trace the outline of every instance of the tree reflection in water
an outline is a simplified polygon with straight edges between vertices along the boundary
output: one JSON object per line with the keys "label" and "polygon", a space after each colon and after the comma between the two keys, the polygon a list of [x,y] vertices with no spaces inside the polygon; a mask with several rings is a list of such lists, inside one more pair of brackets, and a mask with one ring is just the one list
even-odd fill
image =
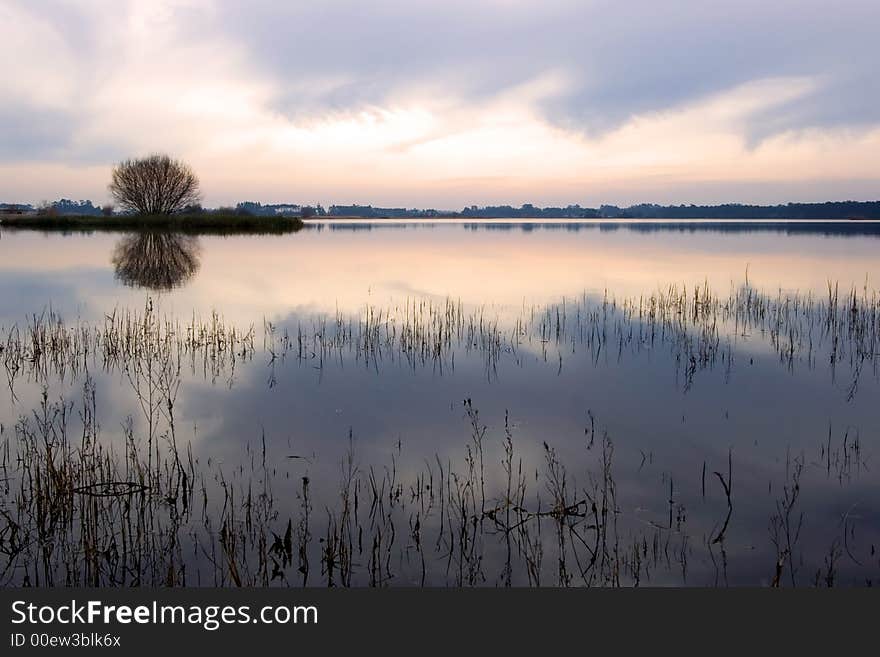
{"label": "tree reflection in water", "polygon": [[170,290],[184,285],[196,274],[200,266],[200,245],[197,236],[178,233],[150,231],[134,233],[123,237],[115,246],[112,258],[116,279],[128,286],[149,288],[155,290]]}

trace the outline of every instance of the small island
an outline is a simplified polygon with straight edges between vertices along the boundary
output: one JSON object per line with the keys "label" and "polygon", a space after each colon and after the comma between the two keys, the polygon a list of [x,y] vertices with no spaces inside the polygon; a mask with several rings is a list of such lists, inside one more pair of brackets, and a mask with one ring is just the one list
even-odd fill
{"label": "small island", "polygon": [[142,158],[123,161],[114,167],[108,189],[116,205],[104,206],[99,214],[60,213],[55,205],[47,205],[35,211],[16,206],[6,206],[0,215],[0,225],[5,228],[74,231],[170,231],[194,234],[231,233],[284,233],[295,232],[305,227],[302,217],[288,214],[258,215],[241,208],[224,208],[209,210],[202,208],[199,179],[187,164],[163,154],[155,154]]}

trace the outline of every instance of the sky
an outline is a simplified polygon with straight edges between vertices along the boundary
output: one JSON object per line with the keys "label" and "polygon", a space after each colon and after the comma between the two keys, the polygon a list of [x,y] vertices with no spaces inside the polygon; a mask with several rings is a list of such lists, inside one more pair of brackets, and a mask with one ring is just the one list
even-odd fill
{"label": "sky", "polygon": [[200,177],[206,206],[219,206],[246,200],[456,209],[473,204],[597,205],[601,204],[766,202],[880,199],[880,84],[874,43],[880,18],[877,0],[664,0],[370,0],[248,0],[0,0],[0,201],[33,203],[65,197],[105,203],[111,166],[122,159],[163,151],[189,162]]}

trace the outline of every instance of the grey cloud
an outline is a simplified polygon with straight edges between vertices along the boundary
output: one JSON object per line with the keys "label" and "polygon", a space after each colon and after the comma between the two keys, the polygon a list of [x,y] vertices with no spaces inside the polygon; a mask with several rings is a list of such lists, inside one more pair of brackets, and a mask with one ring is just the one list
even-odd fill
{"label": "grey cloud", "polygon": [[[877,123],[880,119],[880,98],[871,46],[880,17],[880,3],[856,0],[834,4],[812,0],[717,2],[682,0],[675,2],[547,2],[542,4],[489,2],[414,3],[405,1],[296,3],[264,2],[224,3],[213,19],[215,27],[246,44],[256,63],[290,87],[279,108],[293,116],[329,110],[355,110],[364,105],[380,103],[414,86],[438,80],[467,100],[481,100],[550,71],[565,71],[574,84],[569,93],[547,100],[542,107],[548,117],[560,125],[594,134],[617,126],[633,114],[662,110],[757,79],[785,76],[809,76],[825,81],[821,90],[773,115],[756,117],[749,136],[760,139],[766,132],[815,126]],[[310,91],[309,84],[336,77],[344,81],[335,87]]]}
{"label": "grey cloud", "polygon": [[121,159],[129,149],[125,144],[110,140],[91,140],[86,144],[77,143],[77,134],[86,123],[85,118],[77,110],[55,109],[11,103],[0,108],[0,162],[9,163],[60,160],[70,163],[85,164],[101,164]]}
{"label": "grey cloud", "polygon": [[0,160],[7,162],[13,161],[36,160],[55,157],[65,148],[72,133],[72,123],[70,117],[65,112],[26,107],[0,106]]}
{"label": "grey cloud", "polygon": [[752,117],[747,138],[751,145],[759,144],[763,139],[786,130],[819,127],[834,129],[856,129],[872,126],[880,122],[880,80],[873,72],[856,71],[850,74],[842,74],[828,81],[818,90],[774,108],[757,113]]}
{"label": "grey cloud", "polygon": [[[666,1],[548,0],[538,3],[513,0],[449,0],[430,3],[405,0],[290,2],[281,0],[219,1],[210,9],[179,6],[171,12],[175,37],[183,46],[222,35],[241,48],[254,76],[268,75],[280,83],[275,109],[295,119],[323,118],[329,112],[355,112],[371,105],[381,105],[422,86],[465,102],[482,102],[545,73],[563,73],[572,84],[566,92],[541,100],[540,111],[555,124],[594,136],[624,123],[631,115],[673,108],[753,80],[783,76],[810,76],[820,83],[809,95],[755,114],[744,127],[745,137],[754,144],[779,132],[813,127],[856,128],[880,123],[880,77],[875,73],[874,34],[880,21],[880,4],[873,0],[844,0],[833,5],[821,0]],[[78,144],[74,138],[86,118],[81,107],[47,110],[12,103],[0,108],[0,160],[9,161],[60,158],[80,162],[108,161],[124,156],[128,150],[126,143]],[[98,23],[94,9],[57,0],[36,4],[8,0],[51,24],[81,62],[83,98],[101,83],[101,73],[115,65],[100,31],[125,20],[125,3],[106,3],[105,23]]]}

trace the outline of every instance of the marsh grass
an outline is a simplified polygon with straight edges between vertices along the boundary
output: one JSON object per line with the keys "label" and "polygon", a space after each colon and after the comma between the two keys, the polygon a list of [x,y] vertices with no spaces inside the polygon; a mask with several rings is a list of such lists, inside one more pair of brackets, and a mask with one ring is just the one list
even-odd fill
{"label": "marsh grass", "polygon": [[366,305],[359,314],[324,314],[292,320],[263,319],[261,341],[254,326],[232,327],[216,312],[206,318],[194,316],[187,322],[160,316],[149,299],[143,311],[116,309],[101,323],[77,321],[71,325],[51,309],[29,318],[25,324],[0,327],[0,353],[10,382],[22,374],[42,382],[90,367],[122,370],[141,357],[145,344],[155,344],[172,359],[215,379],[241,359],[251,359],[260,351],[267,356],[271,384],[276,366],[289,361],[321,369],[328,363],[349,361],[376,370],[391,363],[415,369],[427,367],[440,374],[454,370],[456,354],[480,358],[489,381],[497,377],[500,365],[520,366],[536,359],[562,372],[566,359],[584,352],[593,363],[620,361],[623,357],[663,349],[670,355],[675,383],[687,393],[701,371],[722,367],[728,379],[736,366],[739,346],[749,344],[762,353],[767,349],[785,369],[826,367],[835,383],[842,374],[848,400],[855,398],[863,375],[877,377],[880,366],[880,297],[867,289],[843,293],[829,283],[827,297],[780,292],[771,296],[744,285],[718,296],[706,286],[693,288],[671,286],[646,296],[619,300],[608,296],[587,296],[542,307],[524,306],[517,312],[487,306],[467,308],[458,300],[410,299],[386,306]]}
{"label": "marsh grass", "polygon": [[109,216],[73,215],[9,215],[0,220],[1,229],[79,232],[112,231],[171,231],[189,234],[279,234],[297,232],[306,226],[300,217],[276,216],[259,216],[235,212],[201,212],[151,216],[118,214]]}
{"label": "marsh grass", "polygon": [[[575,496],[568,488],[566,470],[549,445],[546,449],[546,484],[530,492],[508,430],[504,465],[511,477],[506,493],[496,498],[484,496],[485,466],[473,450],[486,435],[470,400],[464,404],[473,431],[462,468],[436,460],[402,482],[394,455],[385,467],[360,467],[353,443],[342,461],[337,499],[326,500],[322,518],[314,518],[307,477],[301,478],[299,491],[269,463],[264,436],[256,446],[247,444],[241,464],[229,471],[211,461],[202,462],[177,442],[172,415],[164,415],[160,426],[151,425],[146,436],[135,436],[131,420],[124,423],[122,444],[107,448],[99,435],[94,386],[85,382],[76,437],[71,433],[75,405],[65,401],[51,402],[45,393],[33,415],[21,419],[3,445],[3,495],[0,507],[0,580],[6,585],[164,586],[187,585],[251,586],[309,584],[333,586],[445,583],[462,586],[492,583],[511,584],[521,566],[530,585],[543,583],[543,525],[550,523],[556,533],[558,576],[553,584],[619,584],[629,562],[620,549],[616,526],[610,438],[603,436],[599,477]],[[276,501],[279,494],[298,497],[299,517],[285,516]],[[484,557],[498,544],[503,544],[507,554],[501,574]],[[161,404],[171,405],[168,388],[161,388]],[[310,580],[312,562],[320,564],[320,576]]]}
{"label": "marsh grass", "polygon": [[[292,477],[268,451],[264,434],[243,447],[241,462],[231,467],[198,457],[177,439],[170,414],[140,436],[127,419],[120,439],[108,443],[99,433],[94,385],[87,379],[79,405],[63,400],[51,402],[45,394],[30,417],[22,417],[0,447],[0,581],[5,585],[64,586],[374,586],[443,584],[455,586],[623,586],[675,581],[686,584],[695,541],[683,507],[673,504],[668,526],[658,518],[647,524],[636,523],[618,493],[613,442],[605,430],[585,443],[587,470],[567,467],[552,445],[544,442],[542,463],[526,464],[517,451],[515,436],[506,417],[501,462],[482,464],[475,451],[490,438],[471,400],[463,402],[464,425],[470,432],[461,461],[425,460],[423,467],[404,474],[398,469],[399,444],[386,465],[362,465],[353,440],[341,461],[336,493],[322,498],[320,512],[315,513],[308,476]],[[771,586],[799,585],[804,562],[799,552],[804,513],[797,508],[803,462],[794,458],[769,525],[778,560],[765,564]],[[851,551],[852,531],[845,521],[841,535],[835,539],[813,584],[833,586],[840,558]],[[714,558],[718,543],[724,560],[728,520],[704,539],[704,549]],[[726,476],[719,474],[731,510],[732,465]],[[500,483],[483,489],[488,470],[503,472]],[[168,389],[161,389],[161,402],[168,403]]]}
{"label": "marsh grass", "polygon": [[[457,455],[423,457],[421,467],[402,467],[403,444],[399,441],[384,463],[362,463],[352,431],[335,488],[316,497],[309,469],[295,468],[302,456],[279,457],[260,430],[241,449],[241,460],[231,465],[195,453],[178,429],[177,398],[185,373],[233,387],[237,363],[263,357],[270,372],[288,362],[318,368],[345,359],[375,370],[390,365],[454,372],[456,354],[479,355],[488,378],[498,375],[499,367],[534,359],[562,369],[567,358],[582,351],[594,362],[655,349],[667,350],[683,392],[697,384],[700,371],[720,365],[732,372],[738,342],[759,337],[783,368],[828,366],[833,377],[848,372],[847,396],[855,397],[861,377],[877,374],[878,304],[876,294],[828,288],[827,297],[761,293],[745,284],[720,297],[704,286],[691,290],[672,286],[642,299],[583,298],[546,307],[524,307],[512,319],[491,308],[466,308],[458,301],[411,300],[384,308],[367,306],[359,316],[319,316],[295,323],[264,320],[261,341],[254,326],[234,328],[218,314],[183,320],[161,316],[149,300],[141,311],[116,310],[97,323],[67,323],[52,310],[2,330],[2,358],[12,399],[22,378],[44,387],[37,407],[0,433],[0,581],[5,585],[171,586],[550,585],[616,586],[687,580],[696,550],[715,565],[717,585],[728,582],[728,553],[736,510],[736,467],[729,451],[726,470],[702,472],[703,501],[714,477],[723,496],[714,527],[693,530],[671,475],[654,506],[668,509],[668,517],[637,518],[620,496],[613,440],[589,412],[578,466],[563,458],[549,439],[543,443],[539,461],[525,459],[508,414],[499,436],[491,431],[472,399],[462,401],[462,451]],[[804,455],[791,456],[767,529],[776,559],[765,564],[766,582],[776,586],[804,584],[802,482]],[[105,436],[98,422],[98,398],[91,374],[97,370],[119,373],[136,400],[136,411]],[[839,443],[830,432],[815,456],[828,477],[842,483],[867,466],[859,437],[846,431]],[[861,565],[864,546],[855,547],[855,512],[847,514],[812,583],[835,585],[842,558]],[[47,386],[58,380],[83,382],[81,400],[50,399]]]}

